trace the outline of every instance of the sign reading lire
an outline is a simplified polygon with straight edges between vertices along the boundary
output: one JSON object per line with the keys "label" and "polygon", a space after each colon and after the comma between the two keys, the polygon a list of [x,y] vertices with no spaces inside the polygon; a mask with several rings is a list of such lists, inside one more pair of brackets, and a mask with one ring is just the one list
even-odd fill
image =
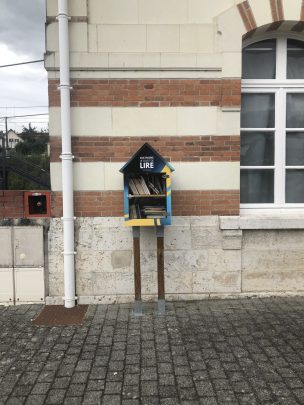
{"label": "sign reading lire", "polygon": [[140,156],[140,162],[139,160],[140,169],[145,170],[150,170],[154,169],[154,156]]}

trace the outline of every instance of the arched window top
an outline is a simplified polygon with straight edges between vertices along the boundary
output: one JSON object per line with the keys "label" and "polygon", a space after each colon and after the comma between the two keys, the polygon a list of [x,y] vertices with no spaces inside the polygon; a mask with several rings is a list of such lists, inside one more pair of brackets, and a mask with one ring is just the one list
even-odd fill
{"label": "arched window top", "polygon": [[304,41],[294,37],[278,36],[277,37],[259,40],[255,42],[251,41],[246,41],[243,48],[242,63],[242,79],[247,80],[304,80]]}
{"label": "arched window top", "polygon": [[276,71],[276,39],[269,39],[256,42],[244,48],[243,49],[242,79],[275,79]]}
{"label": "arched window top", "polygon": [[304,79],[304,42],[299,40],[291,39],[287,39],[287,79]]}

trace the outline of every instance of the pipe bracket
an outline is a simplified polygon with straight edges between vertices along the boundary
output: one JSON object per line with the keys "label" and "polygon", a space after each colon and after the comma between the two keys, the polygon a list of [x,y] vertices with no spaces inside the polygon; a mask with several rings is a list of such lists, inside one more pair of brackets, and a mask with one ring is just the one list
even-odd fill
{"label": "pipe bracket", "polygon": [[76,157],[71,153],[64,153],[60,155],[60,159],[63,160],[72,160]]}
{"label": "pipe bracket", "polygon": [[71,17],[66,13],[60,12],[62,13],[58,13],[56,17],[56,20],[62,19],[66,19],[71,20]]}
{"label": "pipe bracket", "polygon": [[72,85],[71,87],[70,84],[61,84],[56,88],[59,90],[63,89],[67,89],[69,90],[73,89]]}

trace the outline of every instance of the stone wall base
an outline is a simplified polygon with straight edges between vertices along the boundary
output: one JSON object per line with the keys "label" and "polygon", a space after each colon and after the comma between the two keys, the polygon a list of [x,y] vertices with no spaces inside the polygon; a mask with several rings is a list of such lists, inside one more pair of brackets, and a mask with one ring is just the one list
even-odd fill
{"label": "stone wall base", "polygon": [[[167,300],[191,300],[215,298],[233,298],[259,296],[295,295],[304,294],[304,229],[294,227],[302,223],[288,220],[282,229],[283,220],[266,221],[264,229],[260,218],[256,223],[252,218],[249,222],[239,217],[230,217],[206,216],[204,217],[174,217],[172,225],[165,228],[165,283]],[[123,218],[95,217],[91,218],[77,218],[75,224],[75,244],[76,292],[79,303],[125,303],[132,302],[134,297],[133,250],[132,229],[123,225]],[[48,275],[49,289],[47,303],[63,303],[63,267],[62,224],[60,219],[54,217],[50,224],[48,250]],[[157,291],[156,234],[154,228],[141,228],[141,259],[142,293],[143,301],[157,301]]]}
{"label": "stone wall base", "polygon": [[[188,301],[226,299],[234,300],[241,299],[262,298],[285,297],[283,298],[291,297],[304,296],[304,292],[299,292],[263,293],[259,293],[219,294],[170,294],[166,295],[166,301]],[[134,295],[120,295],[116,296],[112,295],[106,296],[79,296],[77,300],[77,305],[101,304],[105,305],[114,304],[126,304],[134,302]],[[46,305],[63,305],[64,301],[62,297],[50,297],[46,297]],[[144,297],[143,302],[155,302],[157,305],[157,295],[148,295]]]}

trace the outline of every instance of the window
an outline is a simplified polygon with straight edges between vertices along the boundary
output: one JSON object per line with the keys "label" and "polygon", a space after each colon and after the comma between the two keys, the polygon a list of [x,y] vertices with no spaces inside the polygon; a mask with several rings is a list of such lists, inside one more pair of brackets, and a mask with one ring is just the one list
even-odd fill
{"label": "window", "polygon": [[243,63],[241,121],[241,156],[240,160],[241,168],[241,208],[255,209],[260,208],[304,208],[304,42],[294,38],[278,37],[255,42],[246,42],[243,51]]}

